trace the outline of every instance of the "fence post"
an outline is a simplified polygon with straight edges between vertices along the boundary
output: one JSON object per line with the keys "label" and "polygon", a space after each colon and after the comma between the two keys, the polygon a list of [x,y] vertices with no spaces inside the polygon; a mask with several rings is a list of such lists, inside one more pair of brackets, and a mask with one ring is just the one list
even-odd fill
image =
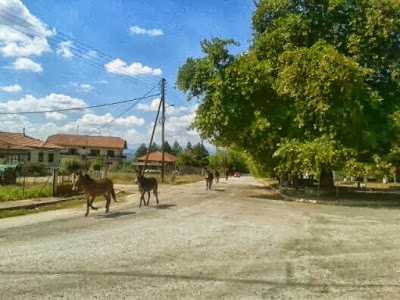
{"label": "fence post", "polygon": [[58,169],[54,168],[53,170],[53,174],[52,189],[52,195],[55,196],[56,196],[57,192],[58,174]]}

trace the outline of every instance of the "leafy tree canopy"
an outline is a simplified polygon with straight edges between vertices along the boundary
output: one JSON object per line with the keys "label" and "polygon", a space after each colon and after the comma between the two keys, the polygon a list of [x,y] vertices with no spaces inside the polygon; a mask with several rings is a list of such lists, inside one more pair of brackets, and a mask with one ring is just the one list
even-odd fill
{"label": "leafy tree canopy", "polygon": [[[338,156],[361,162],[372,162],[375,155],[385,158],[398,140],[398,103],[400,87],[400,2],[396,0],[366,0],[362,1],[344,0],[262,0],[257,3],[252,21],[253,40],[248,51],[239,55],[231,55],[228,48],[236,45],[235,40],[214,38],[200,42],[205,57],[189,58],[179,71],[176,83],[179,88],[188,94],[188,99],[197,98],[200,104],[192,127],[198,129],[202,137],[210,139],[223,146],[229,146],[245,152],[260,169],[271,172],[275,169],[307,167],[321,171],[321,167],[328,171],[338,167]],[[304,159],[300,164],[295,156]]]}

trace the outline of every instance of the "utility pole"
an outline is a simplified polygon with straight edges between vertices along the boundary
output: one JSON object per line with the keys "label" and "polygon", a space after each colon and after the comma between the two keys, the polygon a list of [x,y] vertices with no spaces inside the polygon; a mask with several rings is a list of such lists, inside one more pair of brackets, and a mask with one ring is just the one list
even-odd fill
{"label": "utility pole", "polygon": [[[145,162],[142,170],[141,174],[144,174],[144,172],[146,168],[148,160],[149,155],[151,150],[151,146],[152,144],[155,131],[158,120],[159,115],[161,106],[162,104],[162,98],[161,101],[160,101],[156,117],[153,128],[151,138],[150,140],[148,149]],[[163,80],[165,80],[164,78]]]}
{"label": "utility pole", "polygon": [[165,156],[164,158],[165,152],[164,146],[165,140],[164,142],[165,124],[165,86],[166,82],[165,78],[162,78],[161,83],[161,92],[162,112],[162,132],[161,136],[162,140],[161,142],[162,144],[161,148],[162,152],[162,158],[161,177],[161,182],[164,182],[165,172]]}

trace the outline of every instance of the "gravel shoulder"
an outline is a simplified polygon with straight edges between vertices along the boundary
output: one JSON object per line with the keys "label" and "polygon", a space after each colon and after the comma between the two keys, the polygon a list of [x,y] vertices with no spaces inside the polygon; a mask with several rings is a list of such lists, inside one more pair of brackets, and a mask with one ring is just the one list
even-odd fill
{"label": "gravel shoulder", "polygon": [[399,208],[366,208],[314,205],[280,201],[274,192],[266,189],[252,177],[224,179],[209,191],[205,191],[205,182],[173,186],[160,185],[160,204],[157,208],[152,196],[149,207],[138,208],[139,198],[137,193],[127,196],[126,200],[111,205],[109,214],[104,214],[104,201],[96,202],[99,211],[90,211],[89,217],[84,218],[85,208],[80,207],[0,220],[0,299],[165,299],[188,298],[227,299],[396,299],[400,291],[400,239],[398,235],[400,227]]}

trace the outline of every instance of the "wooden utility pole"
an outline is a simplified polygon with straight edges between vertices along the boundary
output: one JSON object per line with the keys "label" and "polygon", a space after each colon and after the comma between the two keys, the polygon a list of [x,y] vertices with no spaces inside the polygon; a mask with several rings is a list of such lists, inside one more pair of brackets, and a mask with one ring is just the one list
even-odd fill
{"label": "wooden utility pole", "polygon": [[[155,131],[158,120],[159,115],[161,106],[163,101],[162,102],[162,98],[161,101],[160,101],[156,117],[154,124],[150,141],[149,145],[145,162],[141,174],[144,174],[145,169],[147,165],[149,155],[151,150],[151,146],[152,144]],[[165,80],[164,77],[163,80]]]}
{"label": "wooden utility pole", "polygon": [[162,142],[161,140],[162,146],[161,145],[162,154],[162,158],[161,177],[161,182],[164,182],[165,172],[165,149],[164,145],[165,141],[164,139],[165,127],[165,85],[166,81],[165,78],[162,78],[161,83],[161,92],[162,112],[162,116],[161,121],[162,119],[162,132],[161,136]]}

